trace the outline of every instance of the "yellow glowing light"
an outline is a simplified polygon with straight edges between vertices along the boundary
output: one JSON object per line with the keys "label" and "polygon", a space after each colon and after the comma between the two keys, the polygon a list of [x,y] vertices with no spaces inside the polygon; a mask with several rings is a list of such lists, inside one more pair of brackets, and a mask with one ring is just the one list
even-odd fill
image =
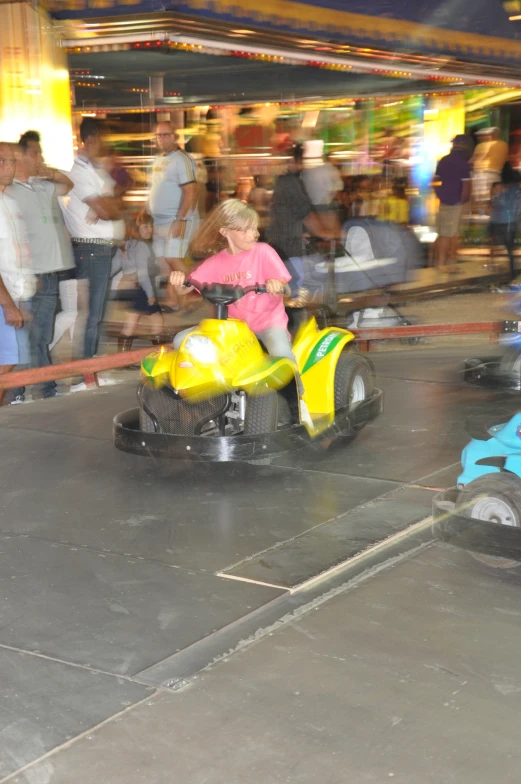
{"label": "yellow glowing light", "polygon": [[71,168],[73,151],[72,142],[69,76],[65,60],[65,52],[59,46],[58,38],[45,12],[27,4],[0,3],[0,22],[2,29],[9,30],[9,45],[2,49],[2,68],[0,74],[0,139],[15,140],[29,128],[35,128],[41,133],[43,150],[46,161],[53,166],[66,169]]}

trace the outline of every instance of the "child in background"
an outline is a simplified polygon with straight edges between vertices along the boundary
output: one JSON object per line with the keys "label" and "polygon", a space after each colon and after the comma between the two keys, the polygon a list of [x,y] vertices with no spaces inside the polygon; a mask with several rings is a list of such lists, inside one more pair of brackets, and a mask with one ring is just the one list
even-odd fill
{"label": "child in background", "polygon": [[409,221],[409,205],[405,189],[405,184],[401,179],[393,181],[392,194],[383,200],[382,219],[402,225],[407,226]]}
{"label": "child in background", "polygon": [[118,249],[113,260],[112,275],[121,270],[123,274],[118,287],[118,298],[127,301],[129,306],[121,335],[118,340],[118,350],[127,351],[131,349],[134,334],[137,326],[142,317],[147,317],[151,335],[155,336],[153,342],[159,343],[163,322],[162,315],[157,300],[154,284],[158,271],[152,246],[153,222],[149,215],[143,215],[131,228],[130,237],[122,248]]}

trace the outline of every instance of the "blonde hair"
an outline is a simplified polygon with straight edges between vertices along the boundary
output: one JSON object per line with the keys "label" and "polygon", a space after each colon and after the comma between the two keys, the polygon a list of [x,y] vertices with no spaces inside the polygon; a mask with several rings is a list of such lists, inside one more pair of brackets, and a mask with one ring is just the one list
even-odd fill
{"label": "blonde hair", "polygon": [[195,234],[190,247],[189,254],[193,259],[199,261],[217,253],[227,247],[227,239],[220,233],[220,229],[240,230],[257,229],[259,220],[257,212],[249,205],[237,199],[227,199],[212,210]]}

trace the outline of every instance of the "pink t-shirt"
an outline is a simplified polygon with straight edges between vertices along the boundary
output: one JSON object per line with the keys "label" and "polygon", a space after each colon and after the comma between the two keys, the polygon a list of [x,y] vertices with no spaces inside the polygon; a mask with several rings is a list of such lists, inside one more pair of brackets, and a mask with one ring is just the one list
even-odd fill
{"label": "pink t-shirt", "polygon": [[[196,288],[214,283],[242,286],[264,285],[269,278],[289,282],[292,277],[274,249],[265,243],[256,243],[251,250],[232,255],[226,249],[204,261],[189,278]],[[244,320],[253,332],[258,333],[267,328],[276,326],[286,328],[288,319],[284,307],[283,297],[266,294],[258,294],[250,292],[237,302],[228,306],[228,311],[231,318]]]}

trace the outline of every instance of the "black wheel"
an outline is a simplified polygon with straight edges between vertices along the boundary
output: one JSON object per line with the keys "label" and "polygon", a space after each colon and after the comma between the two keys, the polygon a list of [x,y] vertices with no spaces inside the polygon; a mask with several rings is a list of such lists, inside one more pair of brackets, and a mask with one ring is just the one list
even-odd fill
{"label": "black wheel", "polygon": [[502,358],[497,369],[497,374],[502,380],[506,388],[517,391],[521,388],[521,355],[518,348],[509,347]]}
{"label": "black wheel", "polygon": [[372,369],[366,359],[359,355],[354,354],[342,354],[339,358],[336,369],[335,376],[335,411],[347,405],[351,407],[361,402],[371,395],[374,386]]}
{"label": "black wheel", "polygon": [[500,360],[499,367],[499,372],[508,374],[512,373],[519,377],[521,372],[521,355],[518,348],[508,347]]}
{"label": "black wheel", "polygon": [[[463,515],[475,519],[514,527],[521,528],[521,482],[518,477],[508,473],[487,474],[475,480],[465,487],[458,495],[456,505]],[[473,557],[486,565],[498,568],[510,568],[520,563],[515,560],[481,554],[473,553]]]}
{"label": "black wheel", "polygon": [[247,397],[245,418],[244,421],[244,434],[249,435],[263,434],[273,432],[278,429],[279,424],[288,424],[291,420],[289,402],[280,394],[273,390],[260,395],[252,395]]}
{"label": "black wheel", "polygon": [[[346,406],[353,408],[372,394],[374,386],[372,369],[366,359],[359,355],[351,353],[341,355],[338,361],[335,374],[335,411]],[[362,426],[355,432],[345,437],[350,441],[354,440]]]}

